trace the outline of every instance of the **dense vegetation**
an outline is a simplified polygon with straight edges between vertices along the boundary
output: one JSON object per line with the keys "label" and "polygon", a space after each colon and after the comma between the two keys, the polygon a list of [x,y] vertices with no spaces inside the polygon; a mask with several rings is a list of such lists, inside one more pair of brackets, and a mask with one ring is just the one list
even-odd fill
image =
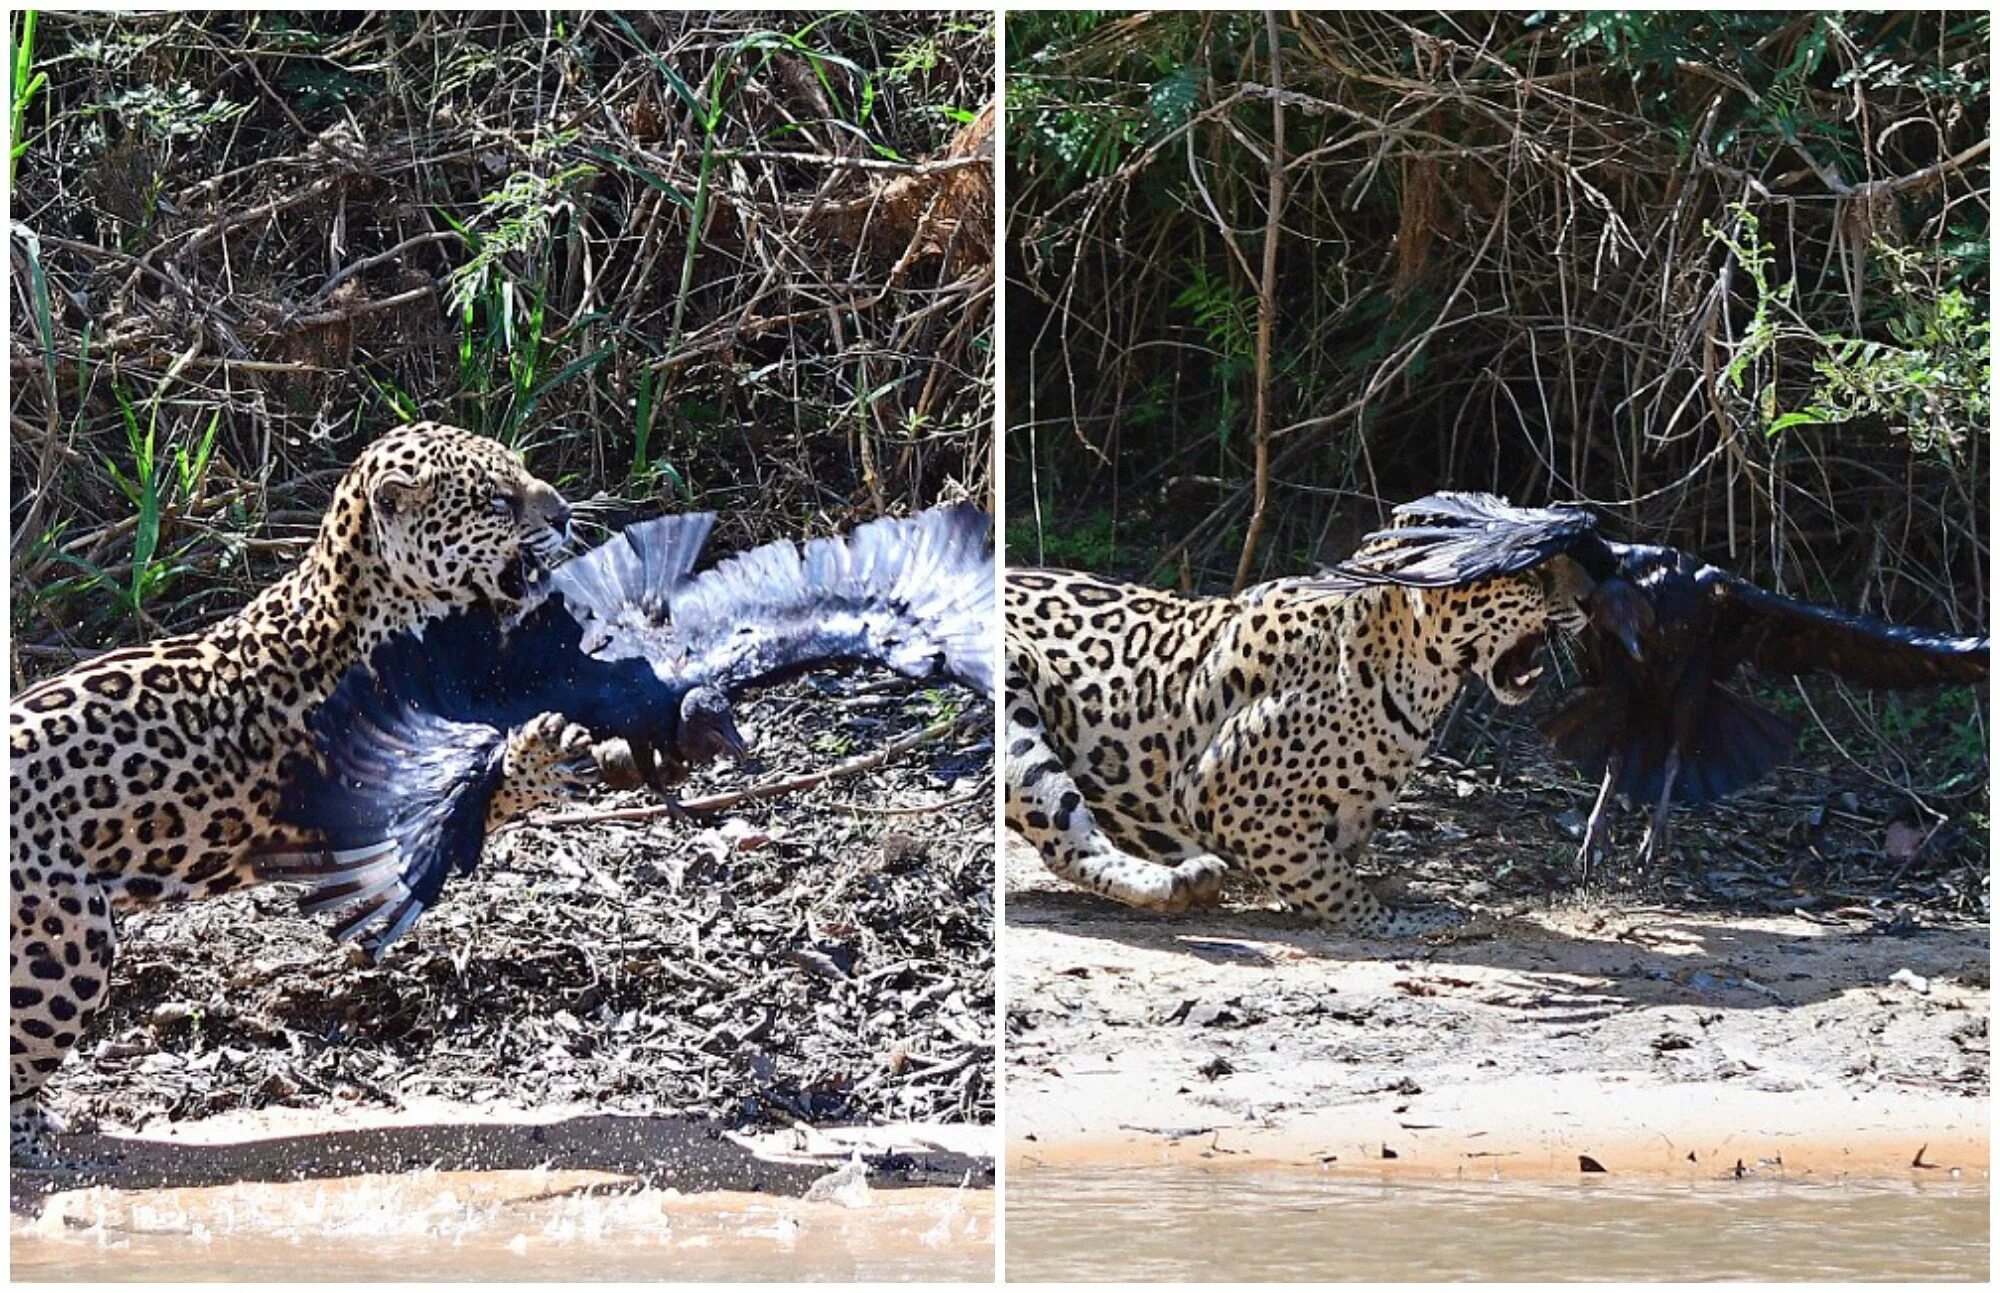
{"label": "dense vegetation", "polygon": [[[1602,503],[1635,533],[1681,539],[1760,577],[1983,623],[1988,364],[1987,16],[1685,13],[1492,15],[1318,14],[1019,14],[1010,19],[1010,423],[1016,500],[1056,511],[1026,542],[1065,548],[1079,521],[1108,511],[1127,565],[1228,576],[1254,506],[1258,439],[1270,441],[1270,519],[1252,569],[1289,570],[1378,518],[1374,503],[1447,484]],[[1140,560],[1162,512],[1173,516],[1171,545]]]}
{"label": "dense vegetation", "polygon": [[[1918,623],[1976,631],[1988,623],[1989,18],[1985,13],[1285,13],[1019,13],[1008,18],[1008,478],[1011,559],[1096,567],[1206,590],[1301,570],[1342,553],[1396,501],[1442,487],[1493,489],[1525,503],[1581,498],[1604,509],[1624,536],[1685,546],[1765,584]],[[1944,731],[1951,758],[1896,780],[1977,795],[1984,786],[1984,709],[1958,695],[1857,703],[1855,713],[1899,762],[1911,730]]]}
{"label": "dense vegetation", "polygon": [[727,508],[723,542],[796,534],[991,487],[991,18],[984,14],[413,13],[15,13],[10,22],[14,683],[89,649],[137,640],[222,614],[298,553],[341,466],[372,434],[415,416],[449,421],[500,437],[574,498],[607,495],[595,518],[674,505]]}

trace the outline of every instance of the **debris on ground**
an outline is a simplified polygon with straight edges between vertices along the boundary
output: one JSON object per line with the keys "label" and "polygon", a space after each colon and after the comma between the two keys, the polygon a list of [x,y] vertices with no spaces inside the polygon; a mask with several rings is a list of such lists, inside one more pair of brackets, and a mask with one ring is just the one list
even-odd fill
{"label": "debris on ground", "polygon": [[[703,1115],[736,1129],[875,1123],[983,1123],[993,1119],[992,744],[986,737],[960,735],[802,794],[733,806],[727,824],[648,822],[516,827],[496,837],[476,875],[452,880],[442,901],[376,966],[295,911],[296,889],[278,886],[126,917],[110,1006],[52,1086],[57,1111],[79,1127],[106,1129],[272,1106],[396,1106],[412,1097],[594,1105],[606,1111]],[[686,798],[814,769],[936,722],[939,706],[981,703],[962,694],[856,677],[802,680],[746,702],[758,760],[752,769],[710,768],[684,788]],[[606,806],[648,802],[637,793],[594,800]]]}

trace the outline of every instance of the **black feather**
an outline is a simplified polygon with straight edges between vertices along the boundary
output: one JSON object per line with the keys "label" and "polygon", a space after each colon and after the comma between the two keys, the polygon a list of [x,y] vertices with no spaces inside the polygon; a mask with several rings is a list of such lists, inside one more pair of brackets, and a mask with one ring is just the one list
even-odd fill
{"label": "black feather", "polygon": [[[1588,509],[1567,505],[1544,508],[1521,508],[1491,494],[1445,491],[1394,508],[1393,515],[1403,523],[1368,535],[1357,554],[1332,568],[1335,572],[1364,582],[1420,587],[1456,586],[1530,569],[1561,553],[1582,559],[1597,555],[1597,519]],[[1602,563],[1585,560],[1587,568]]]}
{"label": "black feather", "polygon": [[366,933],[377,953],[436,899],[450,871],[471,872],[483,848],[486,812],[500,784],[509,732],[542,712],[557,711],[596,734],[673,749],[685,700],[699,687],[732,696],[791,674],[842,662],[874,662],[915,678],[952,678],[991,696],[997,623],[990,519],[979,509],[964,505],[864,525],[845,537],[765,545],[690,576],[714,519],[704,513],[639,524],[554,572],[550,599],[509,629],[484,612],[462,612],[386,644],[343,680],[313,723],[323,766],[300,773],[288,790],[285,821],[323,836],[326,850],[269,859],[259,869],[270,878],[305,878],[315,885],[306,909],[356,908],[336,933]]}
{"label": "black feather", "polygon": [[335,932],[340,939],[361,935],[375,958],[438,897],[450,869],[469,873],[485,836],[485,810],[502,779],[506,731],[484,723],[453,721],[438,712],[464,698],[443,699],[414,639],[398,638],[375,653],[380,676],[358,669],[349,672],[311,721],[325,763],[321,769],[286,786],[280,817],[321,841],[321,849],[260,858],[259,873],[266,879],[309,879],[314,888],[300,904],[305,915],[342,907],[352,908]]}
{"label": "black feather", "polygon": [[1736,576],[1709,567],[1700,576],[1722,604],[1717,616],[1742,636],[1740,654],[1762,672],[1785,677],[1825,670],[1859,686],[1894,689],[1944,683],[1977,683],[1988,677],[1990,644],[1986,636],[1960,636],[1903,627],[1871,617],[1811,604],[1761,588]]}
{"label": "black feather", "polygon": [[952,678],[989,697],[994,690],[996,613],[990,519],[982,509],[963,504],[928,511],[908,520],[876,520],[844,536],[810,541],[802,551],[787,543],[765,545],[724,561],[680,589],[672,601],[672,635],[687,661],[683,668],[731,694],[806,669],[843,661],[868,661],[917,679]]}
{"label": "black feather", "polygon": [[1583,607],[1589,621],[1581,633],[1584,685],[1543,727],[1559,751],[1595,778],[1617,765],[1611,789],[1631,800],[1655,804],[1666,791],[1672,754],[1679,753],[1670,801],[1697,804],[1737,791],[1767,774],[1793,745],[1795,726],[1724,687],[1744,664],[1781,677],[1824,670],[1861,686],[1901,688],[1944,682],[1978,682],[1988,675],[1989,640],[1909,629],[1772,593],[1673,549],[1611,542],[1599,535],[1595,518],[1581,507],[1519,508],[1488,494],[1443,492],[1394,509],[1397,526],[1369,535],[1360,551],[1333,571],[1363,582],[1422,587],[1459,586],[1532,568],[1560,554],[1578,561],[1596,583]]}
{"label": "black feather", "polygon": [[644,658],[653,644],[652,631],[666,622],[672,597],[691,576],[714,525],[714,513],[692,513],[665,517],[632,525],[597,548],[559,567],[551,578],[551,590],[563,599],[570,614],[585,626],[584,651],[601,659]]}

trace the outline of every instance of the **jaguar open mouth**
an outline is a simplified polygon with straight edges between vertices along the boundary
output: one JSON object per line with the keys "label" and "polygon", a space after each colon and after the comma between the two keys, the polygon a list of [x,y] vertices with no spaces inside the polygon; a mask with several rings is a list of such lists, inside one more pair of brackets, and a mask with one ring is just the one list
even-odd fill
{"label": "jaguar open mouth", "polygon": [[1520,703],[1532,696],[1545,668],[1538,658],[1546,639],[1546,632],[1538,631],[1523,637],[1499,656],[1491,669],[1491,677],[1496,693],[1508,703]]}
{"label": "jaguar open mouth", "polygon": [[516,600],[537,599],[547,590],[549,572],[560,560],[569,545],[565,536],[555,530],[546,530],[522,545],[518,558],[502,572],[499,583],[503,594]]}

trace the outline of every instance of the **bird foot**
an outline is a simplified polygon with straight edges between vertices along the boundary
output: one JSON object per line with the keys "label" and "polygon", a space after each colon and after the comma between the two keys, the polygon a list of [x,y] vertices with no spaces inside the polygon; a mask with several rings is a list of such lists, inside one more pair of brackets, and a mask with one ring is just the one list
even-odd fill
{"label": "bird foot", "polygon": [[673,801],[671,789],[687,779],[687,768],[677,757],[641,742],[633,742],[622,738],[603,741],[593,748],[593,754],[605,785],[613,789],[626,790],[650,788],[664,800]]}
{"label": "bird foot", "polygon": [[624,739],[611,739],[596,746],[593,752],[601,773],[603,783],[610,788],[620,790],[636,789],[646,784],[647,778],[632,745]]}

